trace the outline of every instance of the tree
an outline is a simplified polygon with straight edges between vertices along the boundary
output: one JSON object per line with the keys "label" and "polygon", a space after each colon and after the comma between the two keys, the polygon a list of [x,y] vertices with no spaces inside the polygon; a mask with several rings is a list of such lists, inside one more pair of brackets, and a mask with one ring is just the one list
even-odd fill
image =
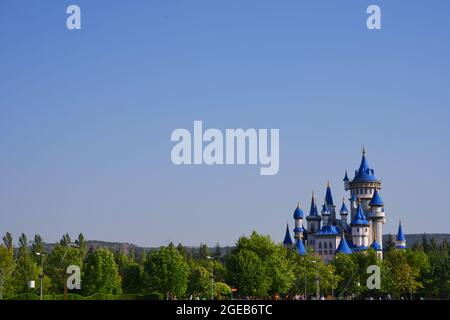
{"label": "tree", "polygon": [[122,279],[122,289],[123,293],[141,293],[143,290],[143,272],[141,266],[135,262],[131,262],[124,266],[121,273]]}
{"label": "tree", "polygon": [[[67,277],[66,270],[69,265],[74,265],[79,266],[81,271],[83,270],[82,260],[79,249],[68,246],[59,244],[57,244],[45,260],[44,267],[44,272],[51,280],[51,292],[58,294],[62,294],[66,283]],[[83,288],[83,282],[82,285]]]}
{"label": "tree", "polygon": [[17,254],[16,263],[16,267],[13,274],[14,280],[14,287],[16,292],[19,293],[27,292],[28,290],[27,285],[29,281],[36,281],[38,278],[39,268],[33,256],[32,256],[28,247],[28,243],[26,235],[22,233],[19,239],[19,248]]}
{"label": "tree", "polygon": [[404,296],[408,297],[412,295],[416,290],[423,286],[418,280],[420,274],[419,270],[408,264],[408,258],[407,254],[405,250],[391,250],[386,252],[383,261],[389,270],[389,275],[391,279],[391,283],[392,287],[390,288],[395,298],[399,298]]}
{"label": "tree", "polygon": [[206,298],[211,296],[211,285],[212,283],[211,278],[212,274],[211,273],[211,269],[209,270],[201,265],[191,260],[190,267],[190,271],[187,292],[192,295],[198,297]]}
{"label": "tree", "polygon": [[214,287],[215,299],[220,300],[225,299],[223,298],[228,298],[230,297],[232,292],[230,287],[225,283],[221,282],[216,282],[215,284],[214,282]]}
{"label": "tree", "polygon": [[160,249],[151,253],[148,257],[144,265],[147,289],[150,292],[158,292],[167,295],[174,295],[181,297],[184,295],[187,289],[189,272],[188,266],[182,255],[173,247],[161,247]]}
{"label": "tree", "polygon": [[[242,259],[242,255],[237,255],[240,251],[251,251],[258,257],[257,264],[261,263],[261,270],[257,271],[262,273],[258,278],[261,282],[252,288],[248,287],[246,290],[247,294],[251,294],[251,292],[255,292],[259,295],[264,295],[278,293],[287,293],[295,280],[294,270],[294,266],[290,263],[286,249],[280,245],[276,245],[268,236],[264,236],[254,232],[249,238],[245,237],[241,237],[238,241],[235,248],[228,259],[226,266],[230,268],[227,273],[240,272],[248,272],[246,264],[242,264],[240,269],[233,266],[231,261]],[[228,279],[234,279],[230,283],[239,287],[239,281],[235,280],[241,276],[246,277],[242,275],[237,275],[229,274]],[[245,255],[250,255],[246,252]]]}
{"label": "tree", "polygon": [[121,294],[121,284],[117,265],[114,259],[114,255],[110,250],[101,248],[89,253],[86,257],[83,271],[83,292],[88,295],[91,295],[95,293],[108,294]]}
{"label": "tree", "polygon": [[335,269],[335,274],[339,276],[339,280],[337,282],[337,292],[336,292],[339,297],[344,297],[353,293],[358,290],[358,280],[357,276],[359,267],[351,256],[342,253],[338,253],[335,259],[331,262]]}
{"label": "tree", "polygon": [[44,252],[44,245],[45,245],[42,238],[39,234],[36,234],[33,241],[32,246],[32,252],[35,253],[37,252],[40,253]]}
{"label": "tree", "polygon": [[[76,241],[75,239],[75,243],[78,247],[80,251],[81,257],[83,258],[83,260],[87,253],[87,243],[83,234],[84,233],[80,233],[77,239]],[[70,236],[68,240],[70,241]]]}
{"label": "tree", "polygon": [[221,259],[222,255],[222,251],[220,246],[219,243],[216,243],[215,250],[213,255],[214,259],[216,259],[218,261]]}
{"label": "tree", "polygon": [[207,245],[205,244],[200,244],[198,251],[198,259],[200,260],[207,259],[208,256],[210,256],[210,251]]}
{"label": "tree", "polygon": [[13,254],[9,248],[0,244],[0,301],[4,297],[8,297],[14,295],[14,289],[13,274],[15,267],[15,263]]}
{"label": "tree", "polygon": [[68,233],[64,234],[66,235],[63,235],[60,241],[60,245],[68,247],[66,246],[68,246],[72,243],[71,239]]}
{"label": "tree", "polygon": [[239,290],[238,291],[239,295],[244,296],[255,296],[260,297],[267,296],[272,281],[266,272],[266,266],[258,255],[254,252],[247,249],[239,249],[232,252],[226,264],[227,268],[227,282]]}
{"label": "tree", "polygon": [[7,232],[3,238],[3,242],[6,248],[13,253],[14,248],[13,243],[13,239],[11,233]]}

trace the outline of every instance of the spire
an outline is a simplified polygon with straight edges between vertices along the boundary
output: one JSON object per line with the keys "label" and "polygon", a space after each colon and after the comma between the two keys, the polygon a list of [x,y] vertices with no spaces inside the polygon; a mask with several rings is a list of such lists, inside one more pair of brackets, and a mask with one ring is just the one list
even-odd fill
{"label": "spire", "polygon": [[347,254],[351,254],[352,252],[352,251],[349,246],[344,236],[343,235],[337,249],[336,250],[336,254],[339,253]]}
{"label": "spire", "polygon": [[325,199],[323,206],[322,204],[322,209],[321,214],[324,215],[329,215],[330,213],[329,209],[328,208],[326,200]]}
{"label": "spire", "polygon": [[341,216],[343,214],[348,214],[348,210],[345,204],[345,198],[343,198],[342,201],[342,205],[340,211]]}
{"label": "spire", "polygon": [[354,218],[354,219],[351,223],[352,226],[368,226],[369,224],[364,214],[361,203],[360,202],[358,203],[357,212]]}
{"label": "spire", "polygon": [[345,170],[345,175],[343,180],[344,182],[348,182],[349,180],[347,172],[347,170]]}
{"label": "spire", "polygon": [[328,180],[327,184],[326,195],[325,199],[325,203],[328,205],[333,205],[333,200],[331,192],[330,183]]}
{"label": "spire", "polygon": [[283,243],[284,246],[292,246],[293,242],[292,244],[292,240],[289,230],[289,225],[287,224],[285,236]]}
{"label": "spire", "polygon": [[379,194],[378,190],[376,189],[371,200],[369,204],[369,206],[373,207],[378,206],[383,206],[384,204],[383,200],[382,200],[380,195]]}
{"label": "spire", "polygon": [[311,202],[310,211],[309,215],[312,216],[319,216],[318,211],[316,203],[315,194],[313,190],[312,195]]}
{"label": "spire", "polygon": [[298,253],[303,256],[304,255],[306,254],[306,249],[304,245],[302,240],[300,239],[298,239],[296,244],[296,248]]}
{"label": "spire", "polygon": [[406,239],[403,232],[402,228],[401,221],[399,221],[399,225],[396,239],[398,241],[406,241]]}
{"label": "spire", "polygon": [[304,214],[302,210],[300,209],[299,202],[297,206],[297,207],[294,212],[293,217],[295,219],[303,219]]}
{"label": "spire", "polygon": [[353,202],[357,201],[357,198],[355,194],[352,194],[352,195],[349,200]]}

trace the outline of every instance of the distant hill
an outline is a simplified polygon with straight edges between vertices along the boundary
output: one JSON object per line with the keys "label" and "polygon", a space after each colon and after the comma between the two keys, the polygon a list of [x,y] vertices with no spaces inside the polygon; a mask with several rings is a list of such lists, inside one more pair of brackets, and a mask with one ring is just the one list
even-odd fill
{"label": "distant hill", "polygon": [[[107,248],[116,251],[120,251],[126,254],[130,253],[130,251],[134,251],[138,257],[143,250],[147,252],[158,249],[160,247],[143,247],[130,243],[115,242],[111,242],[96,240],[87,240],[87,247],[95,249],[100,248]],[[450,243],[450,234],[431,233],[429,234],[405,234],[406,239],[408,247],[410,247],[416,242],[421,242],[424,237],[429,241],[434,238],[437,243],[440,243],[445,240]],[[185,246],[185,248],[188,252],[192,253],[199,249],[197,248],[199,247]],[[221,247],[222,256],[226,254],[227,250],[228,251],[234,248],[227,245],[227,247]],[[392,235],[395,239],[395,234],[384,234],[383,237],[383,243],[385,243]],[[46,251],[50,252],[56,244],[46,244]],[[215,251],[215,247],[208,247],[212,255]]]}

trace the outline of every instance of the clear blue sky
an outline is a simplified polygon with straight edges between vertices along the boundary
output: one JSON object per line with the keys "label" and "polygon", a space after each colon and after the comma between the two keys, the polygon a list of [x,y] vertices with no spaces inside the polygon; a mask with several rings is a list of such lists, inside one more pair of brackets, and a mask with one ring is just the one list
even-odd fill
{"label": "clear blue sky", "polygon": [[[16,239],[20,233],[40,233],[47,242],[57,241],[67,231],[74,237],[81,231],[90,239],[133,242],[140,245],[155,246],[173,241],[191,245],[206,243],[234,244],[238,237],[256,230],[281,242],[287,221],[291,223],[297,200],[307,212],[312,189],[323,199],[327,179],[331,182],[335,203],[345,195],[342,180],[345,168],[352,172],[359,166],[361,145],[367,146],[369,162],[383,182],[382,196],[386,204],[387,222],[384,233],[394,233],[401,218],[406,233],[449,232],[450,218],[447,208],[450,173],[450,40],[450,1],[361,1],[187,0],[133,1],[0,1],[0,234],[11,231]],[[280,128],[280,170],[277,176],[260,176],[256,166],[174,166],[170,160],[170,133],[177,128],[192,128],[193,120],[203,120],[205,127],[226,128]],[[66,30],[66,6],[77,3],[82,9],[82,31]],[[369,31],[366,27],[366,7],[377,3],[382,9],[382,31]]]}

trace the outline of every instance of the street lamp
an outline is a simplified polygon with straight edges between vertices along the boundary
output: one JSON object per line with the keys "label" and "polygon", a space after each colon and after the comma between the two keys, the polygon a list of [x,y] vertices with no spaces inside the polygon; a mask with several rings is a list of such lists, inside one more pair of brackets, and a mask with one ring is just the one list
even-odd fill
{"label": "street lamp", "polygon": [[[214,279],[213,268],[214,264],[212,262],[211,265],[211,300],[214,300]],[[214,257],[208,256],[207,255],[207,259],[214,260]]]}
{"label": "street lamp", "polygon": [[44,275],[43,270],[43,259],[46,254],[47,256],[47,253],[43,252],[35,252],[36,255],[40,257],[40,271],[39,275],[40,285],[40,300],[43,300],[43,279]]}

